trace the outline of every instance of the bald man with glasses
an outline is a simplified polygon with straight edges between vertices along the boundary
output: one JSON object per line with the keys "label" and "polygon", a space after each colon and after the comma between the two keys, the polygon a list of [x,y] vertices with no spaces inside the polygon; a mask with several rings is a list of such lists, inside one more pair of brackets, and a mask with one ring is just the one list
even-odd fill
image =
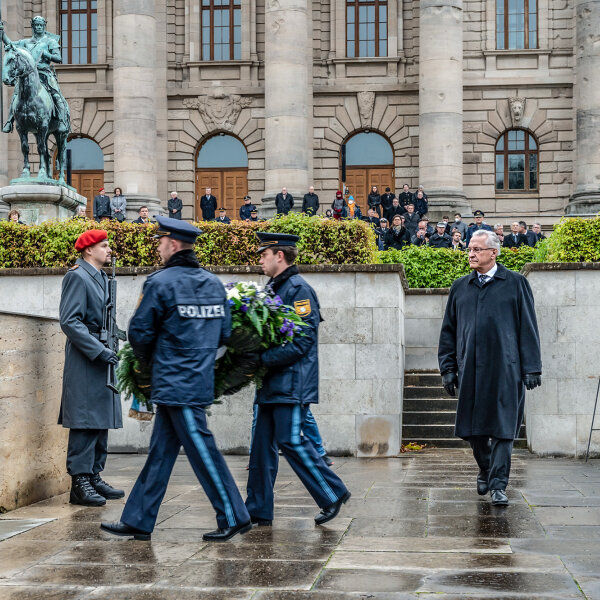
{"label": "bald man with glasses", "polygon": [[479,469],[477,480],[477,491],[480,496],[490,493],[493,505],[508,505],[506,491],[510,473],[512,447],[521,427],[524,411],[525,391],[540,386],[542,368],[539,336],[532,292],[527,279],[518,273],[509,270],[496,262],[500,249],[500,243],[495,233],[479,229],[472,234],[468,248],[469,265],[472,273],[456,280],[451,287],[439,340],[438,359],[445,389],[453,397],[458,392],[455,435],[469,442]]}

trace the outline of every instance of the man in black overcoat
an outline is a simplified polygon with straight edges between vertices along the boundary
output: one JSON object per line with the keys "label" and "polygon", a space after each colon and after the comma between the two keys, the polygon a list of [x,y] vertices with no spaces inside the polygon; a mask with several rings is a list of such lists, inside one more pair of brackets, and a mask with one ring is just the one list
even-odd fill
{"label": "man in black overcoat", "polygon": [[302,213],[313,215],[317,214],[320,206],[319,199],[318,195],[314,193],[314,187],[310,185],[308,193],[304,195],[303,200],[302,209]]}
{"label": "man in black overcoat", "polygon": [[182,210],[183,206],[182,201],[178,196],[176,191],[171,192],[171,196],[168,200],[168,216],[173,219],[182,220]]}
{"label": "man in black overcoat", "polygon": [[506,493],[510,470],[512,446],[521,426],[524,411],[525,389],[533,389],[541,384],[542,369],[539,336],[532,292],[526,277],[495,263],[501,247],[494,232],[479,230],[472,235],[468,250],[469,263],[473,273],[455,281],[451,287],[439,340],[438,359],[445,389],[453,396],[458,388],[458,399],[455,434],[469,442],[478,465],[477,491],[481,496],[491,491],[492,505],[508,505]]}
{"label": "man in black overcoat", "polygon": [[287,188],[283,187],[281,192],[276,195],[275,203],[276,209],[276,214],[287,215],[294,206],[294,200],[292,195],[287,192]]}
{"label": "man in black overcoat", "polygon": [[511,225],[511,234],[504,236],[503,247],[510,248],[517,248],[528,245],[528,240],[526,236],[520,230],[520,226],[518,222],[513,222]]}
{"label": "man in black overcoat", "polygon": [[93,214],[94,220],[99,221],[109,219],[111,218],[110,196],[106,195],[104,187],[102,187],[94,198],[93,207]]}
{"label": "man in black overcoat", "polygon": [[215,220],[216,213],[217,207],[217,200],[215,196],[211,194],[212,190],[211,188],[205,188],[205,195],[202,196],[200,202],[200,206],[202,214],[202,219],[205,221],[211,221]]}

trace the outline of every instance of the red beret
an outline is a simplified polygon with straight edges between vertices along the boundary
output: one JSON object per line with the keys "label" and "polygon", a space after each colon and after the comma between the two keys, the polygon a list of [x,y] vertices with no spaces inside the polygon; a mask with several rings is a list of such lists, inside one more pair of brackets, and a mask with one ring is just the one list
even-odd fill
{"label": "red beret", "polygon": [[100,242],[108,239],[107,231],[101,230],[91,229],[81,234],[77,239],[75,245],[75,249],[79,252],[83,251],[86,248],[94,245]]}

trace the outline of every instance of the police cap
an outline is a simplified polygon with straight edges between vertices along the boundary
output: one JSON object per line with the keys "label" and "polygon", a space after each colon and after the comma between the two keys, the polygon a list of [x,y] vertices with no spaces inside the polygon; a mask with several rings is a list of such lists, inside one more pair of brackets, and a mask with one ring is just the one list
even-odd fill
{"label": "police cap", "polygon": [[286,246],[291,247],[295,247],[296,243],[299,239],[299,236],[281,233],[257,232],[256,234],[259,240],[260,244],[258,251],[258,253],[262,253],[265,249],[271,248],[276,250],[281,247]]}
{"label": "police cap", "polygon": [[483,212],[484,211],[482,211],[478,209],[473,212],[473,215],[476,216],[484,217],[485,216]]}
{"label": "police cap", "polygon": [[161,216],[155,216],[158,226],[158,231],[154,237],[159,238],[165,236],[188,243],[193,243],[197,240],[195,239],[203,232],[192,225],[184,221]]}

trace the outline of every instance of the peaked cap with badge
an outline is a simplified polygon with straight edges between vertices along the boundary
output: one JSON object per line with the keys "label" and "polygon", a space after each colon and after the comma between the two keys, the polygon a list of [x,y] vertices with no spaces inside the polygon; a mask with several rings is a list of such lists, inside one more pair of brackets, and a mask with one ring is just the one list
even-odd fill
{"label": "peaked cap with badge", "polygon": [[296,235],[280,233],[258,232],[256,234],[259,240],[260,244],[258,251],[260,253],[269,248],[288,247],[295,247],[300,238]]}
{"label": "peaked cap with badge", "polygon": [[203,232],[187,222],[157,215],[155,216],[158,226],[158,231],[154,237],[157,238],[168,236],[174,239],[189,243],[195,243],[197,237]]}

